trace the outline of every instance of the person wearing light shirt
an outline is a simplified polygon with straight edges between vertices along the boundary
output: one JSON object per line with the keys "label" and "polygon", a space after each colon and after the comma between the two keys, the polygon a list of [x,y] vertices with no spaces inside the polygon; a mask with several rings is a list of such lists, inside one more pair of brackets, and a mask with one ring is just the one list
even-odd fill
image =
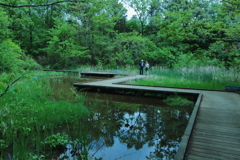
{"label": "person wearing light shirt", "polygon": [[146,75],[148,75],[149,68],[149,64],[147,60],[145,64]]}

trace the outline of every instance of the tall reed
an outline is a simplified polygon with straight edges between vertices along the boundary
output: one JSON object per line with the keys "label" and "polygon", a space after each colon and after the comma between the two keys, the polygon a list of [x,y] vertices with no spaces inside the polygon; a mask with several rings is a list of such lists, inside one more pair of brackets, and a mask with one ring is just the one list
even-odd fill
{"label": "tall reed", "polygon": [[207,66],[209,67],[199,67],[185,68],[187,67],[176,69],[171,69],[160,67],[152,67],[149,73],[156,76],[149,78],[131,82],[131,83],[145,85],[154,85],[158,86],[175,87],[190,88],[201,89],[205,89],[224,90],[225,86],[240,86],[240,79],[236,80],[236,76],[233,76],[233,74],[231,70],[221,69],[222,68]]}

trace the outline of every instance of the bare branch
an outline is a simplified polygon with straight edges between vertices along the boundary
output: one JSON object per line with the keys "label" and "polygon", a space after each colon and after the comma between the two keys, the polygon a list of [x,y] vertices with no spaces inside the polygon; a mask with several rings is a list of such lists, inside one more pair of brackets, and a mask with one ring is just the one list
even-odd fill
{"label": "bare branch", "polygon": [[4,6],[14,8],[29,7],[35,7],[48,6],[55,5],[60,3],[69,2],[87,2],[84,0],[80,1],[76,0],[74,1],[59,1],[47,4],[32,5],[22,5],[16,6],[18,5],[12,5],[1,3],[0,2],[0,6]]}

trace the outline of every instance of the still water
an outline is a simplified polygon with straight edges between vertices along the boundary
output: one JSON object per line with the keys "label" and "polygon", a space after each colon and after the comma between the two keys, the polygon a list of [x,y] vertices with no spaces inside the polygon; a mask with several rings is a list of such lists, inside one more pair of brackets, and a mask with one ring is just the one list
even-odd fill
{"label": "still water", "polygon": [[[86,141],[85,146],[88,151],[88,158],[91,159],[116,160],[144,160],[149,159],[153,160],[166,159],[173,159],[178,149],[179,144],[186,127],[192,111],[193,107],[175,107],[167,106],[160,98],[151,98],[132,96],[118,95],[102,93],[89,93],[83,93],[86,95],[84,103],[85,105],[92,113],[85,121],[79,122],[73,127],[70,126],[70,132],[76,133],[79,128],[84,127]],[[51,85],[54,91],[52,96],[56,99],[60,99],[63,97],[71,99],[72,95],[67,92],[72,92],[70,88],[73,88],[72,83],[91,80],[98,80],[99,78],[92,79],[91,77],[56,77],[51,79]],[[74,149],[71,145],[67,145],[65,151],[59,154],[57,159],[77,159],[75,154],[73,154]],[[59,90],[59,85],[61,85],[61,90]],[[84,94],[79,92],[78,92],[78,94]]]}

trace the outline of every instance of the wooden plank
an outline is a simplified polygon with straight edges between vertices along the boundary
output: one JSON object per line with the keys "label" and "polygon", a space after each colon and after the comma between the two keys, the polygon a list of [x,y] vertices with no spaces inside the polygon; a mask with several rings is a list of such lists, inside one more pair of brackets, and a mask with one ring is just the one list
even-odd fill
{"label": "wooden plank", "polygon": [[[219,145],[216,146],[212,147],[211,148],[211,150],[221,151],[234,154],[240,156],[239,148],[237,147],[227,147],[223,144]],[[194,141],[189,146],[196,148],[201,148],[203,149],[207,147],[211,146],[211,143],[210,141],[207,145],[206,142]]]}
{"label": "wooden plank", "polygon": [[201,123],[197,122],[199,123],[195,124],[195,128],[198,129],[206,130],[206,132],[214,131],[212,132],[218,131],[220,135],[222,132],[222,134],[227,133],[233,133],[231,134],[236,135],[240,136],[240,131],[238,127],[236,126],[231,127],[224,125],[226,126],[217,126],[213,124],[209,125],[211,124]]}
{"label": "wooden plank", "polygon": [[195,129],[194,134],[193,132],[194,136],[207,136],[212,138],[219,137],[223,139],[227,139],[232,140],[240,141],[240,136],[239,136],[235,134],[230,133],[232,132],[227,132],[223,134],[219,134],[219,132],[217,131],[209,131],[197,129]]}
{"label": "wooden plank", "polygon": [[209,139],[211,138],[201,137],[194,137],[196,138],[192,140],[195,142],[203,143],[207,143],[204,145],[208,146],[212,146],[213,147],[217,145],[221,145],[227,147],[234,147],[239,148],[239,142],[235,142],[234,140],[229,141],[226,139],[220,139],[222,138],[216,139],[218,138],[211,140]]}
{"label": "wooden plank", "polygon": [[238,159],[239,160],[239,155],[237,155],[227,152],[223,152],[223,150],[212,150],[211,148],[205,149],[207,148],[197,148],[193,147],[192,149],[191,147],[191,151],[192,153],[190,154],[204,156],[211,158],[210,157],[214,159],[219,159],[217,158],[222,157],[226,160]]}
{"label": "wooden plank", "polygon": [[[201,112],[212,113],[217,112],[228,113],[232,111],[232,109],[238,110],[236,109],[238,108],[231,108],[233,107],[229,108],[231,110],[226,110],[226,108],[223,108],[219,106],[220,107],[216,106],[206,106],[208,107],[202,107],[200,112],[199,110],[200,114]],[[223,96],[226,94],[229,94],[225,92],[222,92],[223,95],[221,97],[223,98],[224,100],[224,97],[222,97]],[[220,103],[219,105],[221,105]]]}
{"label": "wooden plank", "polygon": [[221,156],[210,153],[205,153],[197,151],[195,151],[195,152],[188,155],[186,155],[185,159],[188,160],[239,160],[239,158],[232,158],[234,157],[230,158],[225,156]]}
{"label": "wooden plank", "polygon": [[239,126],[239,122],[235,120],[235,121],[224,120],[218,119],[215,118],[214,120],[202,118],[197,118],[196,121],[200,122],[198,123],[213,125],[221,126],[225,126],[232,127],[230,126],[237,128],[235,129],[239,128],[240,130]]}
{"label": "wooden plank", "polygon": [[[197,121],[196,119],[197,124],[201,125],[203,127],[210,127],[219,128],[217,127],[222,128],[220,127],[229,128],[233,128],[237,130],[238,130],[240,129],[239,127],[239,123],[237,122],[235,122],[231,123],[232,122],[226,123],[221,123],[221,121],[213,122],[212,122],[208,120],[205,121],[205,120],[202,121],[197,119]],[[234,121],[238,121],[237,119]],[[236,114],[235,116],[237,116]]]}
{"label": "wooden plank", "polygon": [[210,137],[200,136],[194,136],[194,139],[192,140],[196,141],[200,141],[208,143],[212,142],[213,143],[219,144],[219,143],[228,146],[226,145],[231,146],[240,146],[240,142],[235,141],[231,141],[227,139],[224,139],[216,137],[217,138],[211,139]]}
{"label": "wooden plank", "polygon": [[[209,155],[206,155],[192,154],[191,155],[187,155],[185,159],[188,160],[212,160],[217,157]],[[221,160],[226,160],[226,159],[222,157],[219,157],[216,159]]]}

